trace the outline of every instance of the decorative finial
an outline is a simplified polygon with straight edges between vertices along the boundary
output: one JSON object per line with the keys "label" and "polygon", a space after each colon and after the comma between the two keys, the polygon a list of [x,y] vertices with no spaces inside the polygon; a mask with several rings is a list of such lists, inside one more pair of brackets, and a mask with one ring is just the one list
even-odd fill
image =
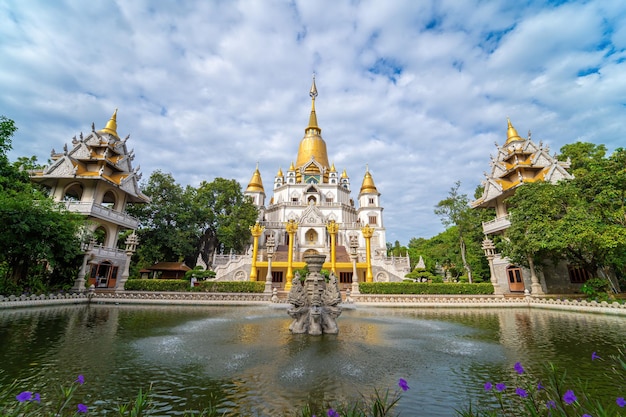
{"label": "decorative finial", "polygon": [[312,99],[315,100],[315,99],[318,95],[318,94],[315,82],[315,73],[314,71],[313,76],[312,86],[309,94]]}

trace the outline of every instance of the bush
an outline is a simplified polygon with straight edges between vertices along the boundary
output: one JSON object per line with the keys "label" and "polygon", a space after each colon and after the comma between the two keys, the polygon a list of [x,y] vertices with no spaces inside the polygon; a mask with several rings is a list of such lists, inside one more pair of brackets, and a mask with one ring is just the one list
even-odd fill
{"label": "bush", "polygon": [[125,282],[125,290],[134,291],[189,291],[191,290],[189,281],[185,280],[169,279],[132,279]]}
{"label": "bush", "polygon": [[466,284],[458,283],[430,283],[396,282],[376,282],[372,283],[359,283],[359,289],[362,294],[445,294],[449,295],[456,294],[463,294],[482,295],[493,294],[493,285],[490,283]]}
{"label": "bush", "polygon": [[246,293],[262,293],[265,288],[265,281],[259,281],[255,282],[247,281],[201,281],[198,286],[191,288],[190,282],[186,280],[164,279],[135,279],[126,281],[125,290],[134,291],[183,291],[188,292],[192,291],[197,292],[223,292]]}
{"label": "bush", "polygon": [[597,301],[607,301],[609,298],[610,285],[608,280],[603,278],[591,278],[584,283],[581,287],[580,291],[586,295],[588,299],[594,299]]}
{"label": "bush", "polygon": [[200,292],[218,292],[241,293],[262,293],[265,289],[265,281],[205,281],[193,288],[193,291]]}
{"label": "bush", "polygon": [[215,278],[216,274],[215,271],[202,269],[202,267],[197,266],[197,267],[193,269],[186,272],[185,275],[185,279],[189,281],[190,281],[192,277],[197,279],[195,280],[202,280]]}

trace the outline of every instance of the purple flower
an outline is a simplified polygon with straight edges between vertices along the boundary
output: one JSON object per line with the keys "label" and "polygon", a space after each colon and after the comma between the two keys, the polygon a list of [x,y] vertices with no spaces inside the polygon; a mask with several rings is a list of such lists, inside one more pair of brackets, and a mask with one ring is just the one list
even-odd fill
{"label": "purple flower", "polygon": [[567,404],[569,405],[577,401],[577,398],[572,390],[567,390],[563,396],[563,401]]}
{"label": "purple flower", "polygon": [[537,390],[541,390],[545,388],[544,387],[541,383],[540,381],[537,385]]}
{"label": "purple flower", "polygon": [[38,402],[36,403],[40,403],[41,399],[40,397],[40,393],[34,393],[34,396],[33,401]]}
{"label": "purple flower", "polygon": [[591,357],[592,361],[596,359],[601,359],[601,357],[597,355],[595,351],[591,353],[593,354],[592,355]]}
{"label": "purple flower", "polygon": [[583,414],[582,417],[593,417],[591,415],[587,414]]}
{"label": "purple flower", "polygon": [[404,391],[406,391],[410,389],[408,385],[406,380],[402,378],[400,378],[398,384],[400,388]]}
{"label": "purple flower", "polygon": [[85,381],[85,379],[83,375],[81,374],[79,374],[76,381],[74,382],[78,382],[81,385],[83,385]]}
{"label": "purple flower", "polygon": [[80,402],[77,406],[77,411],[80,413],[87,413],[88,411],[88,407],[85,405],[81,403]]}
{"label": "purple flower", "polygon": [[624,408],[626,405],[626,399],[625,401],[624,397],[619,397],[616,399],[616,403],[619,407]]}
{"label": "purple flower", "polygon": [[528,394],[527,391],[521,388],[516,388],[516,392],[520,397],[525,398],[529,395]]}
{"label": "purple flower", "polygon": [[327,415],[329,417],[340,417],[340,414],[331,408],[331,409],[328,410]]}
{"label": "purple flower", "polygon": [[556,409],[556,402],[553,400],[549,400],[546,404],[546,408],[551,409]]}
{"label": "purple flower", "polygon": [[497,383],[495,387],[496,387],[496,390],[501,392],[505,390],[506,389],[506,385],[503,383]]}
{"label": "purple flower", "polygon": [[522,374],[524,373],[524,369],[521,364],[522,363],[519,362],[515,363],[514,368],[517,373],[521,375]]}
{"label": "purple flower", "polygon": [[485,392],[486,391],[490,391],[492,388],[493,387],[491,382],[486,382],[484,385]]}
{"label": "purple flower", "polygon": [[23,391],[25,392],[22,392],[16,396],[17,401],[21,402],[30,401],[32,398],[32,392],[28,391]]}

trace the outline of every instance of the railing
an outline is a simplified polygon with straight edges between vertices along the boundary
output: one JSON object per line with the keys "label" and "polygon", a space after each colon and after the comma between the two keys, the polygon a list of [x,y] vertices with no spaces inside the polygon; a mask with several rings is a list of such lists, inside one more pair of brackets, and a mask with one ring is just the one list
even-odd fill
{"label": "railing", "polygon": [[492,220],[482,223],[483,231],[485,234],[489,234],[504,230],[510,227],[511,224],[509,214],[501,217],[498,217]]}
{"label": "railing", "polygon": [[85,202],[67,201],[65,203],[68,210],[74,212],[86,215],[90,215],[97,218],[108,221],[130,229],[135,229],[138,227],[139,221],[135,218],[124,212],[114,210],[93,202]]}

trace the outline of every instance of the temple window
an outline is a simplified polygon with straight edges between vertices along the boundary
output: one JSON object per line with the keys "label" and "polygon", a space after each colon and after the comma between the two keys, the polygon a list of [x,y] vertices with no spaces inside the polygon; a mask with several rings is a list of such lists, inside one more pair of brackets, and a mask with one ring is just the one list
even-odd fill
{"label": "temple window", "polygon": [[585,283],[590,277],[589,273],[585,269],[578,267],[568,265],[568,272],[571,284],[572,283]]}
{"label": "temple window", "polygon": [[370,197],[368,200],[369,205],[374,205],[375,203],[375,201],[373,197]]}
{"label": "temple window", "polygon": [[375,216],[369,216],[369,224],[372,225],[376,225],[377,223],[377,217]]}
{"label": "temple window", "polygon": [[81,185],[79,184],[72,184],[72,185],[68,187],[65,191],[63,199],[63,201],[79,201],[82,199],[83,189]]}

